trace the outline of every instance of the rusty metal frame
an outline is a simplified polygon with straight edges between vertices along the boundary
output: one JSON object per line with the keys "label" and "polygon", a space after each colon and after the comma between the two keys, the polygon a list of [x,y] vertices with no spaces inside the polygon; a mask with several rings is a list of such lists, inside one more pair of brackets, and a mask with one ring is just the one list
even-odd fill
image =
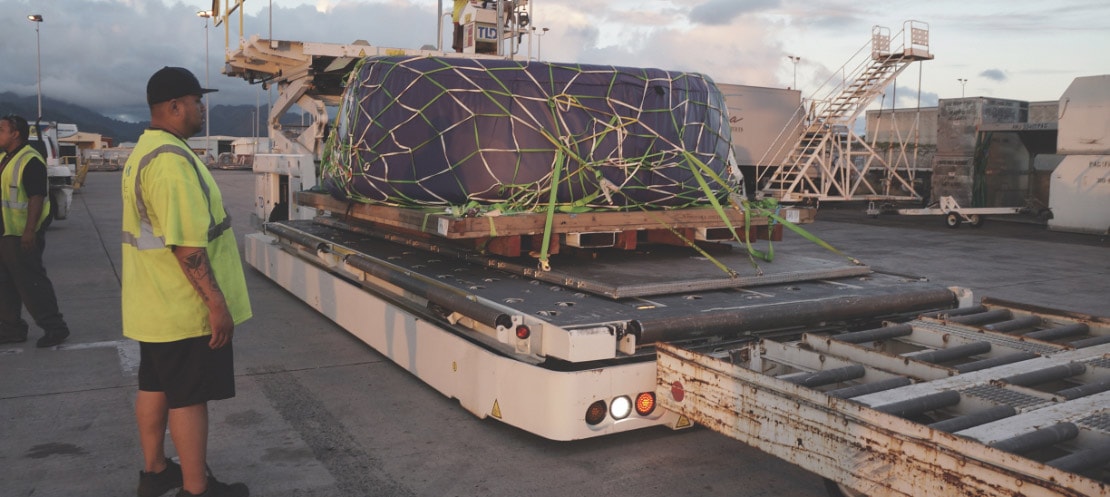
{"label": "rusty metal frame", "polygon": [[[890,339],[902,345],[873,342],[854,344],[812,334],[795,343],[761,342],[711,356],[659,343],[657,394],[660,405],[706,426],[867,495],[943,496],[954,495],[1095,496],[1110,493],[1105,483],[996,448],[992,444],[1059,423],[1078,424],[1079,436],[1067,444],[1075,451],[1104,446],[1110,436],[1097,420],[1104,420],[1110,407],[1110,391],[1068,399],[1058,394],[1008,382],[1013,375],[1060,365],[1085,365],[1087,371],[1071,379],[1082,384],[1097,385],[1107,382],[1110,343],[1078,348],[1068,344],[1052,343],[957,323],[945,314],[912,321],[912,332]],[[921,424],[930,422],[887,414],[893,405],[942,393],[959,394],[958,404],[932,411],[955,417],[998,405],[990,394],[995,392],[1020,399],[1012,416],[949,433]],[[1030,359],[962,374],[948,366],[913,359],[915,349],[955,347],[977,340],[990,342],[993,348],[979,357],[991,358],[1010,353],[1040,354]],[[1038,316],[1046,328],[1080,322],[1090,326],[1090,335],[1100,339],[1110,335],[1110,319],[1050,313],[1043,309],[1008,308],[1014,316]],[[857,364],[863,366],[863,374],[854,380],[817,387],[801,386],[796,379],[814,371],[825,371]],[[847,383],[875,383],[902,376],[917,383],[846,399],[829,393]],[[1001,307],[992,303],[981,312],[991,312]]]}
{"label": "rusty metal frame", "polygon": [[[658,345],[659,405],[686,416],[694,421],[761,450],[868,495],[891,495],[920,497],[962,495],[1086,496],[1107,495],[1106,487],[1098,482],[990,447],[973,440],[945,433],[847,400],[840,399],[723,361],[668,345]],[[671,392],[674,382],[682,383],[683,401],[677,401]]]}

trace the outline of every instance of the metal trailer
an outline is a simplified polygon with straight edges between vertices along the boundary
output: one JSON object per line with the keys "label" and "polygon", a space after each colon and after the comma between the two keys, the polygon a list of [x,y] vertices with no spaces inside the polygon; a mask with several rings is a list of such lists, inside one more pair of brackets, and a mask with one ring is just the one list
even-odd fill
{"label": "metal trailer", "polygon": [[[1028,107],[1024,102],[979,98],[944,101],[938,121],[939,131],[938,152],[932,173],[934,202],[926,208],[895,208],[890,204],[879,207],[873,202],[868,205],[867,213],[875,218],[882,213],[941,216],[948,228],[958,228],[963,222],[978,228],[988,215],[1032,214],[1040,201],[1035,193],[1037,181],[1031,178],[1033,157],[1038,153],[1055,151],[1055,123],[993,122],[989,121],[1025,119]],[[996,207],[963,207],[974,200],[987,205],[1003,205]],[[1014,139],[993,139],[994,133],[1006,133]],[[1007,206],[1021,202],[1021,206]]]}
{"label": "metal trailer", "polygon": [[703,353],[672,344],[659,344],[657,394],[661,405],[703,425],[825,477],[834,493],[853,495],[936,496],[961,495],[992,496],[1097,496],[1110,494],[1110,319],[984,299],[981,306],[923,315],[911,321],[846,333],[806,333],[799,341],[762,340],[735,348]]}
{"label": "metal trailer", "polygon": [[[938,207],[914,208],[906,208],[896,209],[894,212],[900,215],[925,215],[944,216],[945,225],[951,228],[958,228],[962,223],[966,223],[973,227],[981,226],[986,215],[997,215],[1020,214],[1027,212],[1027,207],[961,207],[953,196],[944,196],[939,199]],[[882,212],[873,202],[868,205],[867,214],[876,217]]]}

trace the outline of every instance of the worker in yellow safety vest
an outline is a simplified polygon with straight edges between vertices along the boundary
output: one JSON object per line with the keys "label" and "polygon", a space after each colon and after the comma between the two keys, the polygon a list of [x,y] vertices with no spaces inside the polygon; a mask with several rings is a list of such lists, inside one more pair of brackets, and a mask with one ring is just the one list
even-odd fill
{"label": "worker in yellow safety vest", "polygon": [[[138,496],[155,497],[179,486],[178,496],[249,496],[249,489],[244,483],[224,484],[207,472],[208,402],[235,397],[232,339],[234,328],[252,315],[236,240],[217,183],[185,140],[203,129],[204,109],[201,95],[215,90],[201,88],[194,74],[181,67],[166,67],[154,73],[147,84],[147,99],[151,114],[151,127],[143,133],[126,163],[122,176],[122,316],[124,336],[140,342],[140,358],[136,412],[145,467],[139,475]],[[164,438],[167,425],[179,457],[179,464],[165,457]]]}
{"label": "worker in yellow safety vest", "polygon": [[21,315],[24,304],[35,322],[46,333],[35,344],[41,348],[56,346],[66,340],[70,332],[60,312],[54,288],[46,273],[42,258],[45,247],[45,229],[52,218],[46,167],[41,154],[28,143],[30,127],[25,119],[16,115],[0,117],[0,217],[2,217],[3,235],[0,239],[0,343],[20,343],[26,341],[29,326]]}
{"label": "worker in yellow safety vest", "polygon": [[456,52],[461,53],[463,50],[463,30],[461,24],[461,15],[463,10],[468,3],[476,4],[478,0],[454,0],[452,15],[453,23],[453,40],[452,47]]}

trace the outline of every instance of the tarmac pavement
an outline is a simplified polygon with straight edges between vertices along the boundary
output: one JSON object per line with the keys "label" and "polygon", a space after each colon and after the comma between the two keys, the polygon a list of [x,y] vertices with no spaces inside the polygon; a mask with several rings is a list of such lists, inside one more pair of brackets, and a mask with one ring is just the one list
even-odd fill
{"label": "tarmac pavement", "polygon": [[[674,432],[661,427],[573,442],[551,442],[489,419],[480,421],[248,267],[247,280],[255,317],[235,329],[237,397],[211,404],[209,462],[218,479],[248,483],[254,496],[742,496],[825,496],[821,478],[703,428]],[[68,220],[56,221],[47,234],[46,264],[73,335],[63,345],[47,350],[33,347],[42,330],[33,326],[27,343],[0,346],[0,496],[134,496],[141,459],[133,415],[139,347],[120,335],[120,172],[93,172],[75,199]],[[1055,233],[1034,225],[988,221],[982,228],[944,229],[939,218],[871,219],[852,210],[822,212],[808,230],[874,267],[970,287],[977,293],[1086,313],[1110,315],[1110,246],[1106,237]],[[250,171],[215,171],[239,236],[248,233],[254,181]],[[834,257],[790,234],[774,250]]]}

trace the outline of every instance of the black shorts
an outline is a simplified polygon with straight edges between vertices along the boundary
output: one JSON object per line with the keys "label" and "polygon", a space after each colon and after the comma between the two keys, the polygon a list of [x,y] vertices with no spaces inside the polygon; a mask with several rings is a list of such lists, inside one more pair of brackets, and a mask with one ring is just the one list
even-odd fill
{"label": "black shorts", "polygon": [[140,342],[140,363],[138,375],[139,391],[165,392],[169,408],[180,408],[215,400],[227,399],[235,396],[235,382],[232,343],[213,351],[209,346],[210,336],[203,336],[173,342],[161,343]]}

